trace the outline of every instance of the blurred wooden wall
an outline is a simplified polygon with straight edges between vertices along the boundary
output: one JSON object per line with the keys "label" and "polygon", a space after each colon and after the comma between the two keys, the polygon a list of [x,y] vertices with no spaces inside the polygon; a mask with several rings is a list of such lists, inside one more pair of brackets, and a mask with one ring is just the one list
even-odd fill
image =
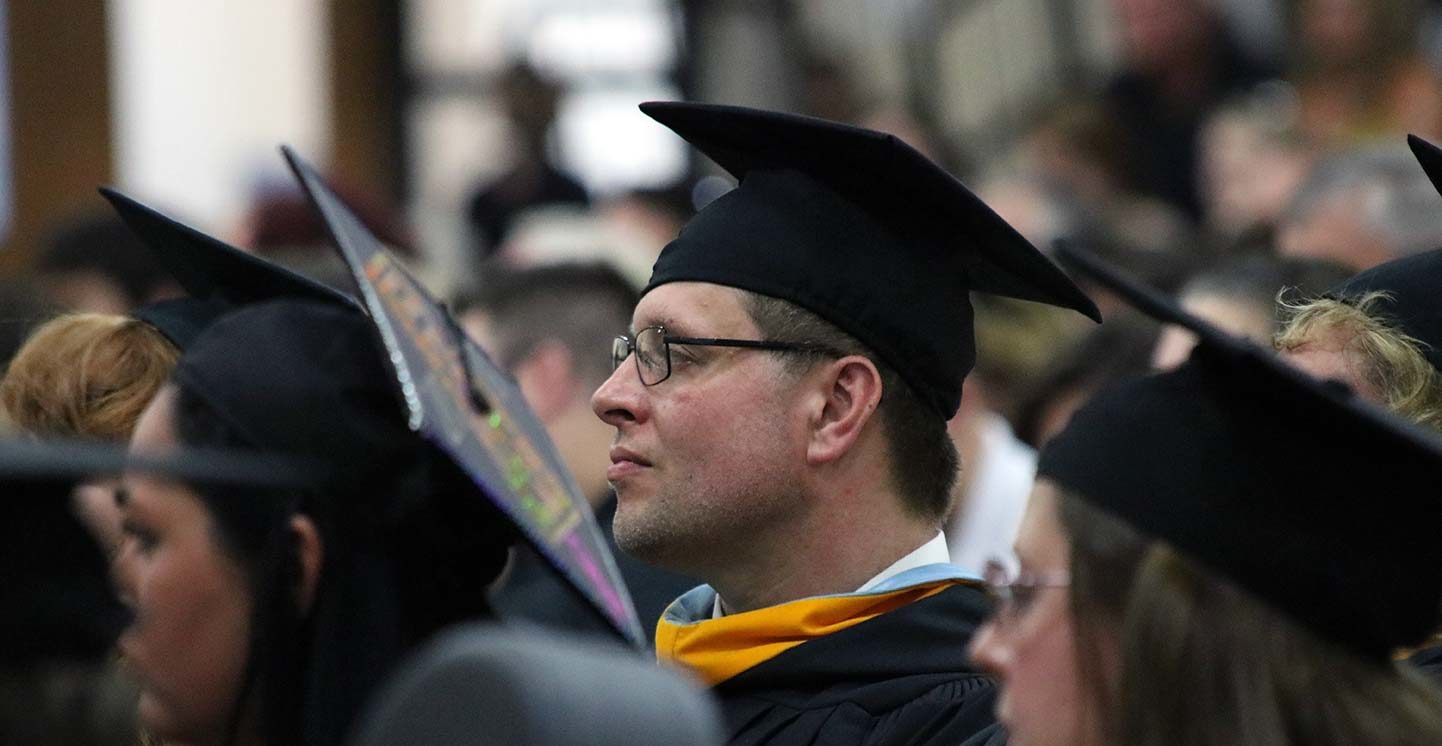
{"label": "blurred wooden wall", "polygon": [[104,209],[95,189],[112,177],[111,116],[105,0],[10,0],[4,4],[6,10],[10,96],[8,116],[11,133],[12,202],[13,211],[11,227],[0,242],[0,276],[14,276],[27,268],[37,245],[54,222],[79,209]]}
{"label": "blurred wooden wall", "polygon": [[[113,179],[114,167],[109,71],[110,57],[105,0],[8,0],[4,5],[7,25],[13,215],[10,228],[0,240],[0,277],[14,277],[28,269],[38,246],[55,223],[76,211],[106,209],[94,190]],[[405,195],[405,157],[401,115],[405,81],[401,66],[402,0],[351,0],[327,3],[331,72],[333,172],[387,200],[403,200]]]}
{"label": "blurred wooden wall", "polygon": [[349,0],[329,3],[329,51],[331,66],[331,128],[333,145],[331,167],[334,174],[394,204],[402,204],[407,192],[405,139],[403,132],[403,113],[406,79],[402,68],[403,0]]}

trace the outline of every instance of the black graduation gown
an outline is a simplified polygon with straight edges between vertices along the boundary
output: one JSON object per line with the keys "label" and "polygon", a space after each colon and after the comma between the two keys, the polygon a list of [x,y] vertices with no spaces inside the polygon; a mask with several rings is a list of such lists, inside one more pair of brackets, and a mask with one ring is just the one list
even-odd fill
{"label": "black graduation gown", "polygon": [[[508,581],[492,595],[492,606],[507,620],[519,619],[578,634],[613,636],[605,622],[528,546],[516,547],[513,567]],[[661,614],[673,599],[696,585],[697,581],[681,575],[647,565],[621,552],[615,544],[613,522],[617,506],[614,495],[610,495],[597,512],[597,521],[628,588],[648,641],[654,640],[655,628]]]}
{"label": "black graduation gown", "polygon": [[987,601],[982,591],[968,585],[958,585],[852,627],[800,644],[717,685],[714,690],[720,699],[731,745],[773,744],[860,745],[957,746],[978,735],[989,736],[994,722],[995,683],[967,664],[966,646],[986,615]]}

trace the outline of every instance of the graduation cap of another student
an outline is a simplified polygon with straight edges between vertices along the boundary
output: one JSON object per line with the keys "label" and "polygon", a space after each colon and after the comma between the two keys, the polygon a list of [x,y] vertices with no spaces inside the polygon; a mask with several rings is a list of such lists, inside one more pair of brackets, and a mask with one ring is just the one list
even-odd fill
{"label": "graduation cap of another student", "polygon": [[1285,364],[1270,350],[1223,332],[1082,250],[1064,246],[1058,257],[1157,320],[1182,325],[1200,338],[1188,363],[1172,372],[1131,381],[1101,395],[1077,412],[1068,427],[1044,448],[1037,472],[1149,534],[1165,541],[1327,638],[1376,659],[1387,659],[1393,649],[1423,641],[1436,627],[1442,602],[1442,545],[1435,541],[1435,525],[1442,516],[1442,438],[1362,401],[1340,383],[1316,380]]}
{"label": "graduation cap of another student", "polygon": [[646,291],[673,281],[701,281],[735,287],[790,301],[815,313],[858,339],[898,372],[924,401],[949,420],[958,408],[963,379],[976,360],[969,290],[1072,308],[1100,322],[1098,308],[1061,271],[958,180],[894,136],[814,118],[728,106],[654,102],[640,105],[643,112],[670,128],[739,179],[738,187],[701,210],[660,254]]}
{"label": "graduation cap of another student", "polygon": [[121,218],[166,268],[190,297],[152,303],[137,309],[132,315],[156,328],[178,347],[184,349],[211,322],[239,306],[281,298],[343,304],[359,309],[359,304],[347,295],[217,239],[167,216],[115,190],[101,187],[100,192],[111,204]]}
{"label": "graduation cap of another student", "polygon": [[[1379,291],[1385,293],[1371,308],[1384,316],[1403,332],[1424,344],[1423,353],[1433,366],[1442,372],[1442,248],[1388,261],[1358,274],[1329,291],[1326,296],[1346,301],[1359,299],[1366,294]],[[1408,135],[1409,145],[1432,183],[1442,192],[1442,150],[1414,135]]]}
{"label": "graduation cap of another student", "polygon": [[150,472],[217,483],[264,486],[296,486],[308,479],[313,466],[301,461],[252,453],[187,450],[147,455],[129,455],[119,446],[60,441],[0,440],[0,501],[6,518],[0,522],[0,668],[17,668],[54,661],[99,663],[113,656],[113,643],[130,616],[112,591],[107,561],[98,543],[83,526],[72,506],[71,489],[84,480],[113,475],[125,470]]}
{"label": "graduation cap of another student", "polygon": [[466,337],[452,317],[390,255],[307,163],[286,148],[282,150],[325,222],[354,275],[387,353],[396,386],[411,427],[444,451],[520,529],[530,542],[621,636],[638,646],[644,638],[628,591],[586,501],[515,383]]}

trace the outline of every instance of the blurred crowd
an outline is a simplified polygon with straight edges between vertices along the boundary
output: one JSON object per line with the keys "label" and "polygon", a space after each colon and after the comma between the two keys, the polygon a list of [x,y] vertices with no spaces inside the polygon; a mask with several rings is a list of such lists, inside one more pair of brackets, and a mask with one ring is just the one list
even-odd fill
{"label": "blurred crowd", "polygon": [[[801,72],[806,84],[794,111],[893,134],[950,171],[1047,257],[1068,245],[1096,255],[1223,331],[1286,351],[1302,345],[1303,326],[1321,316],[1312,300],[1363,271],[1442,247],[1442,196],[1407,144],[1406,134],[1442,142],[1442,4],[1415,0],[1294,0],[1278,3],[1286,36],[1280,49],[1259,50],[1236,33],[1242,15],[1213,0],[1112,0],[1121,64],[1104,84],[1043,104],[1003,152],[975,153],[900,104],[867,101],[843,51],[815,49]],[[607,483],[608,448],[616,428],[596,416],[591,395],[614,374],[607,347],[626,329],[658,255],[720,192],[716,167],[699,161],[686,179],[665,187],[595,195],[557,163],[551,142],[563,85],[525,62],[515,62],[500,78],[496,91],[514,134],[510,168],[475,186],[463,201],[466,235],[459,262],[437,262],[399,205],[387,204],[363,184],[338,184],[338,191],[367,227],[423,280],[442,292],[461,326],[519,386],[614,547],[615,497]],[[1015,573],[1014,547],[1044,448],[1094,395],[1134,375],[1183,367],[1199,340],[1196,332],[1143,315],[1094,277],[1076,280],[1107,320],[1099,326],[1066,309],[991,295],[972,295],[977,360],[946,430],[962,464],[944,526],[952,564],[978,569],[993,560]],[[32,274],[0,284],[0,359],[11,362],[0,393],[11,427],[53,436],[125,440],[179,358],[174,346],[127,317],[188,291],[120,218],[99,211],[59,224],[36,253]],[[259,186],[227,242],[351,296],[359,291],[322,220],[298,188]],[[552,577],[542,557],[522,551],[510,564],[488,604],[501,613],[574,630],[596,630],[597,617]],[[696,581],[617,555],[649,636],[665,608]],[[81,515],[113,556],[123,539],[107,493]],[[93,413],[64,409],[81,388],[110,375],[126,384]],[[1430,428],[1442,423],[1442,402],[1424,397],[1404,406],[1385,390],[1372,397]],[[486,559],[489,583],[505,560]]]}

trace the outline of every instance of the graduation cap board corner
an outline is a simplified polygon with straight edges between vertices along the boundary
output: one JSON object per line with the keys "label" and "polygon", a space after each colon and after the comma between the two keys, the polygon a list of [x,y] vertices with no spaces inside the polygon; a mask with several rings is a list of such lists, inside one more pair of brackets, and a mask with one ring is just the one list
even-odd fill
{"label": "graduation cap board corner", "polygon": [[530,543],[620,636],[635,646],[644,645],[644,635],[627,589],[589,506],[515,382],[489,360],[436,299],[400,265],[306,161],[283,145],[283,155],[322,218],[355,279],[393,371],[409,427],[441,448],[480,486],[489,499],[517,525]]}

